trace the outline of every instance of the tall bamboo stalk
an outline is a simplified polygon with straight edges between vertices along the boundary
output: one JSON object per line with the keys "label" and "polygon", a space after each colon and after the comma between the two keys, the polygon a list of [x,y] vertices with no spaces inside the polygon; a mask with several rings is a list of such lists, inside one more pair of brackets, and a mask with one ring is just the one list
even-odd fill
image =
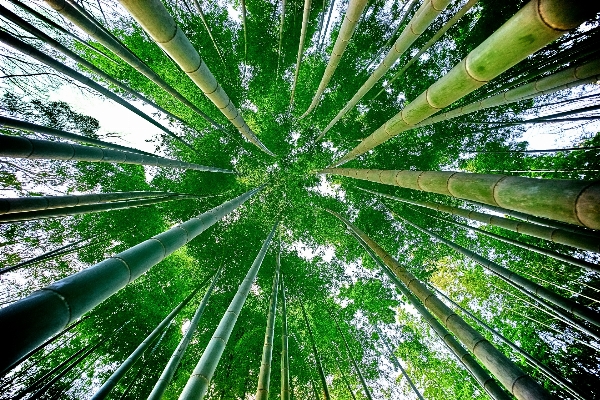
{"label": "tall bamboo stalk", "polygon": [[595,15],[595,10],[586,6],[583,2],[574,2],[566,0],[532,0],[519,11],[450,71],[364,140],[356,147],[333,164],[340,165],[362,154],[393,137],[405,128],[414,126],[488,82],[531,54],[540,49]]}
{"label": "tall bamboo stalk", "polygon": [[187,331],[179,343],[176,349],[169,360],[153,389],[148,397],[148,400],[160,400],[172,379],[178,367],[182,357],[197,328],[204,311],[207,305],[216,283],[220,276],[222,271],[222,267],[220,267],[215,274],[210,285],[200,303],[190,323]]}
{"label": "tall bamboo stalk", "polygon": [[338,348],[336,352],[333,357],[334,363],[335,363],[348,390],[353,400],[356,400],[356,397],[348,380],[340,365],[337,359],[341,359],[341,355]]}
{"label": "tall bamboo stalk", "polygon": [[282,42],[283,36],[284,24],[286,5],[286,0],[282,0],[281,5],[282,3],[282,8],[280,17],[279,36],[278,52],[277,67],[276,72],[275,79],[278,79],[279,75],[280,64],[281,54]]}
{"label": "tall bamboo stalk", "polygon": [[[428,310],[421,302],[398,278],[390,269],[387,265],[382,264],[367,243],[355,231],[351,230],[352,234],[357,240],[373,260],[406,297],[448,349],[454,354],[456,358],[465,368],[481,387],[492,399],[499,400],[509,400],[505,392],[497,383],[479,364],[461,344],[454,337]],[[346,223],[344,219],[334,213],[334,215]],[[417,389],[413,385],[413,390],[420,395]],[[410,378],[405,374],[409,382],[411,382]],[[401,371],[404,370],[398,362]]]}
{"label": "tall bamboo stalk", "polygon": [[566,231],[556,228],[547,227],[527,222],[521,222],[476,211],[473,211],[434,202],[413,200],[409,200],[363,189],[368,192],[394,200],[454,215],[475,221],[481,222],[515,232],[538,238],[588,251],[600,252],[600,240],[596,237],[583,234]]}
{"label": "tall bamboo stalk", "polygon": [[207,22],[201,6],[198,1],[199,0],[193,0],[195,6],[198,12],[202,22],[204,26],[207,31],[210,38],[217,53],[224,66],[226,66],[225,60],[224,59],[214,38],[212,34],[209,26]]}
{"label": "tall bamboo stalk", "polygon": [[[290,366],[289,361],[288,340],[287,317],[285,289],[284,281],[282,275],[281,280],[281,287],[282,321],[282,339],[281,362],[281,400],[290,400],[291,396],[290,383]],[[277,258],[277,262],[280,263],[280,252]]]}
{"label": "tall bamboo stalk", "polygon": [[551,399],[551,395],[517,366],[467,323],[442,302],[413,275],[403,267],[380,246],[355,226],[335,213],[328,211],[342,221],[362,239],[383,261],[393,272],[423,304],[428,309],[453,333],[502,384],[512,394],[519,399]]}
{"label": "tall bamboo stalk", "polygon": [[114,150],[123,151],[148,156],[155,156],[152,154],[136,149],[86,137],[61,130],[47,127],[3,116],[0,116],[0,125],[9,128],[13,128],[31,132],[35,132],[79,142]]}
{"label": "tall bamboo stalk", "polygon": [[339,112],[315,140],[316,141],[320,140],[332,127],[358,103],[406,51],[420,36],[443,10],[447,7],[451,0],[425,0],[389,51],[384,59],[373,72],[357,92]]}
{"label": "tall bamboo stalk", "polygon": [[277,307],[277,295],[279,284],[280,260],[280,252],[278,252],[276,256],[277,260],[276,267],[273,279],[273,284],[267,320],[261,364],[258,381],[258,385],[255,400],[268,400],[269,395],[270,379],[271,366],[273,346],[275,322]]}
{"label": "tall bamboo stalk", "polygon": [[0,41],[18,51],[27,55],[40,62],[94,90],[120,105],[126,108],[140,117],[158,128],[172,138],[180,142],[193,151],[196,151],[188,143],[172,132],[166,127],[155,120],[111,91],[96,83],[93,79],[89,78],[38,50],[34,47],[18,39],[3,31],[0,31]]}
{"label": "tall bamboo stalk", "polygon": [[323,396],[325,400],[330,400],[330,395],[327,386],[325,375],[323,369],[314,338],[311,326],[306,313],[304,306],[302,302],[300,302],[302,314],[308,331],[312,349],[319,376],[321,380],[323,392]]}
{"label": "tall bamboo stalk", "polygon": [[311,4],[311,0],[305,0],[304,2],[303,17],[298,50],[295,70],[293,83],[292,84],[290,102],[290,106],[292,106],[294,101],[294,96],[299,73],[300,66],[304,50],[304,46],[309,16]]}
{"label": "tall bamboo stalk", "polygon": [[186,169],[211,172],[234,173],[234,171],[184,162],[156,156],[148,156],[116,150],[58,142],[3,135],[0,135],[0,157],[35,159],[42,159],[99,162],[118,163],[155,166]]}
{"label": "tall bamboo stalk", "polygon": [[94,39],[110,50],[137,71],[145,76],[168,93],[173,97],[185,105],[212,125],[217,129],[226,132],[222,127],[182,95],[165,81],[134,54],[111,35],[107,34],[96,21],[81,14],[73,5],[68,3],[64,0],[45,0],[51,7]]}
{"label": "tall bamboo stalk", "polygon": [[321,35],[320,36],[319,42],[317,46],[317,51],[320,51],[325,40],[327,31],[328,31],[331,19],[331,15],[334,7],[335,1],[336,0],[331,0],[328,8],[327,17],[323,30],[323,34]]}
{"label": "tall bamboo stalk", "polygon": [[279,222],[276,222],[263,244],[256,258],[237,291],[227,310],[221,320],[213,335],[178,399],[180,400],[202,399],[206,395],[211,380],[243,306],[270,244]]}
{"label": "tall bamboo stalk", "polygon": [[91,398],[93,400],[98,400],[105,399],[116,386],[122,378],[144,354],[157,337],[166,330],[173,320],[184,307],[189,303],[199,290],[202,284],[195,289],[169,313],[139,345],[102,385]]}
{"label": "tall bamboo stalk", "polygon": [[[461,254],[467,257],[506,281],[510,283],[521,292],[528,292],[537,296],[547,301],[553,305],[573,314],[600,328],[600,313],[597,312],[574,301],[566,298],[549,290],[544,287],[505,268],[459,245],[423,228],[416,224],[392,212],[393,217],[400,219],[419,231],[445,244]],[[578,326],[587,329],[585,326],[578,323]]]}
{"label": "tall bamboo stalk", "polygon": [[447,171],[378,170],[370,169],[326,168],[319,173],[340,175],[379,183],[446,195],[471,201],[472,200],[541,217],[594,229],[600,229],[600,183],[574,180],[541,179],[501,175],[467,173]]}
{"label": "tall bamboo stalk", "polygon": [[367,4],[367,0],[350,0],[346,12],[344,19],[323,76],[318,88],[308,109],[300,118],[301,119],[307,116],[319,103],[322,95],[333,75],[350,40],[361,16]]}
{"label": "tall bamboo stalk", "polygon": [[233,104],[230,99],[184,33],[177,25],[174,20],[160,0],[148,0],[141,2],[134,0],[119,0],[120,2],[156,43],[170,56],[209,99],[231,122],[243,136],[265,153],[274,156],[255,135],[244,120],[240,112]]}
{"label": "tall bamboo stalk", "polygon": [[153,266],[197,236],[241,205],[261,189],[262,187],[243,194],[133,247],[84,270],[56,282],[0,310],[0,326],[12,326],[7,341],[8,345],[0,348],[0,369],[4,369],[66,326],[140,276]]}

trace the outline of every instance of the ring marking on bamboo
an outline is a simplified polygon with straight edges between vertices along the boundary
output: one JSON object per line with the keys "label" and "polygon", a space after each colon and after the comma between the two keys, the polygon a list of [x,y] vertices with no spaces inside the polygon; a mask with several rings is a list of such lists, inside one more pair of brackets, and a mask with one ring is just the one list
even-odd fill
{"label": "ring marking on bamboo", "polygon": [[63,329],[71,322],[72,318],[72,311],[70,306],[68,302],[64,296],[58,292],[52,289],[48,288],[43,288],[37,292],[40,293],[49,293],[58,297],[65,306],[68,314],[68,318],[67,322],[63,327]]}
{"label": "ring marking on bamboo", "polygon": [[497,200],[496,197],[496,190],[499,183],[509,177],[506,175],[504,176],[502,176],[499,180],[495,182],[494,186],[492,188],[492,199],[494,203],[495,206],[499,206],[500,208],[500,205]]}

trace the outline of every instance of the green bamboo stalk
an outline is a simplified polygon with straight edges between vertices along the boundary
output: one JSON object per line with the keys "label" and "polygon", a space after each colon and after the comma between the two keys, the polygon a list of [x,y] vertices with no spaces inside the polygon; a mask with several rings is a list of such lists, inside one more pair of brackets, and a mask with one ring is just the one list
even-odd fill
{"label": "green bamboo stalk", "polygon": [[283,34],[284,22],[286,6],[286,0],[282,0],[282,8],[280,17],[279,36],[278,52],[277,67],[276,72],[275,79],[278,79],[280,66],[281,53]]}
{"label": "green bamboo stalk", "polygon": [[133,247],[84,270],[56,282],[0,310],[0,326],[11,326],[10,344],[0,349],[0,369],[3,370],[53,335],[140,276],[153,266],[197,236],[241,205],[263,187],[249,191],[241,195]]}
{"label": "green bamboo stalk", "polygon": [[0,157],[22,158],[29,159],[43,159],[100,162],[132,164],[187,169],[211,172],[234,173],[234,171],[211,167],[154,156],[148,156],[116,150],[58,142],[3,135],[0,135]]}
{"label": "green bamboo stalk", "polygon": [[[537,296],[547,301],[553,305],[573,314],[600,328],[600,313],[553,292],[548,289],[501,266],[459,245],[423,228],[416,224],[392,212],[393,217],[400,219],[419,231],[445,244],[461,254],[474,261],[503,279],[522,292],[528,292]],[[577,325],[586,330],[585,326],[577,322]]]}
{"label": "green bamboo stalk", "polygon": [[244,40],[244,78],[247,64],[247,42],[248,44],[247,35],[247,12],[246,7],[245,0],[241,0],[241,8],[243,32]]}
{"label": "green bamboo stalk", "polygon": [[350,0],[346,12],[344,19],[323,76],[316,93],[308,109],[300,118],[301,120],[308,115],[319,103],[322,95],[333,75],[352,36],[360,18],[367,4],[367,0]]}
{"label": "green bamboo stalk", "polygon": [[[527,222],[521,222],[476,211],[467,210],[459,207],[449,206],[434,202],[413,200],[409,200],[365,189],[360,189],[367,192],[380,196],[405,203],[414,205],[476,221],[482,222],[492,226],[500,227],[504,229],[561,244],[574,247],[580,249],[591,251],[600,252],[600,240],[596,237],[555,228],[547,227]],[[552,257],[557,253],[551,251],[547,251],[535,246],[531,246],[533,250]],[[499,240],[514,242],[514,244],[520,247],[529,246],[516,241],[504,238]],[[587,269],[590,265],[585,264]],[[573,257],[566,257],[569,259]]]}
{"label": "green bamboo stalk", "polygon": [[176,200],[192,199],[196,196],[178,195],[167,196],[138,200],[131,200],[76,206],[34,211],[4,214],[0,215],[0,224],[35,220],[49,218],[54,218],[68,216],[123,209],[156,204]]}
{"label": "green bamboo stalk", "polygon": [[469,311],[455,302],[446,295],[430,284],[429,287],[443,298],[450,302],[454,307],[459,309],[498,339],[510,347],[514,351],[522,356],[541,372],[556,383],[562,389],[581,400],[585,400],[585,397],[566,379],[554,370],[548,367],[520,347],[516,345],[494,329],[488,325]]}
{"label": "green bamboo stalk", "polygon": [[20,17],[4,7],[0,5],[0,14],[30,33],[42,40],[47,44],[86,68],[103,79],[109,82],[142,101],[158,110],[173,119],[187,125],[185,121],[161,107],[123,83],[115,79],[101,70],[91,63],[66,47],[48,35]]}
{"label": "green bamboo stalk", "polygon": [[93,80],[56,60],[40,51],[34,47],[18,39],[3,31],[0,31],[0,42],[4,43],[20,52],[25,54],[40,62],[94,90],[127,109],[158,128],[172,138],[180,142],[192,150],[195,151],[190,145],[178,136],[173,133],[166,127],[155,120],[128,102],[102,86]]}
{"label": "green bamboo stalk", "polygon": [[277,293],[279,285],[280,259],[280,252],[278,252],[276,257],[277,259],[276,267],[273,280],[273,285],[267,320],[261,364],[258,381],[258,385],[255,398],[258,400],[268,400],[269,395],[270,377],[273,345],[274,335],[275,321],[277,309]]}
{"label": "green bamboo stalk", "polygon": [[333,358],[334,362],[335,363],[348,390],[353,400],[356,400],[356,397],[347,378],[339,364],[338,359],[341,359],[341,354],[340,356],[339,350],[336,350],[336,353]]}
{"label": "green bamboo stalk", "polygon": [[301,62],[304,50],[304,46],[309,16],[311,5],[311,0],[305,0],[304,4],[302,25],[301,29],[300,38],[295,69],[294,78],[291,91],[290,106],[292,106],[294,101],[294,96]]}
{"label": "green bamboo stalk", "polygon": [[[288,342],[287,315],[286,305],[285,288],[283,276],[281,278],[281,292],[282,314],[282,340],[281,363],[281,400],[290,400],[291,396],[289,371],[290,371],[289,361]],[[277,258],[278,263],[280,263],[280,252]]]}
{"label": "green bamboo stalk", "polygon": [[243,306],[263,260],[272,238],[278,225],[277,221],[264,242],[262,247],[243,281],[240,285],[224,316],[222,318],[210,341],[202,355],[182,392],[179,397],[180,400],[202,399],[206,395],[211,380]]}
{"label": "green bamboo stalk", "polygon": [[191,321],[187,331],[180,341],[178,346],[172,355],[153,389],[148,397],[148,400],[160,400],[172,379],[178,367],[182,357],[197,328],[204,311],[207,305],[211,295],[220,276],[222,271],[222,267],[220,267],[213,277],[211,284],[200,303]]}
{"label": "green bamboo stalk", "polygon": [[320,173],[341,175],[363,180],[428,192],[442,194],[471,201],[476,201],[541,217],[594,229],[600,229],[600,183],[574,180],[541,179],[500,175],[468,173],[444,171],[381,170],[369,169],[325,168]]}
{"label": "green bamboo stalk", "polygon": [[403,267],[373,240],[355,226],[332,211],[328,211],[341,220],[352,230],[382,259],[385,264],[432,313],[443,322],[446,327],[453,333],[502,384],[512,394],[519,399],[551,399],[550,394],[489,342],[480,334],[442,302],[413,275]]}
{"label": "green bamboo stalk", "polygon": [[326,34],[329,28],[330,23],[331,19],[331,15],[334,7],[335,1],[336,0],[331,0],[328,8],[327,17],[323,30],[323,35],[320,35],[319,43],[318,43],[317,47],[317,51],[320,52],[323,44],[325,41]]}
{"label": "green bamboo stalk", "polygon": [[55,196],[37,196],[10,198],[0,198],[0,215],[5,214],[26,212],[84,205],[116,201],[174,195],[172,193],[155,191],[144,192],[142,191],[134,191],[132,192],[117,192],[77,195]]}
{"label": "green bamboo stalk", "polygon": [[224,66],[226,66],[225,60],[224,59],[214,38],[211,32],[209,25],[208,25],[204,14],[202,10],[202,8],[198,1],[199,0],[193,0],[195,6],[198,12],[202,22],[204,26],[207,31],[210,38],[217,53]]}
{"label": "green bamboo stalk", "polygon": [[156,327],[113,373],[94,394],[91,398],[91,400],[100,400],[105,399],[116,386],[122,378],[144,354],[157,337],[166,330],[173,320],[184,307],[189,303],[199,290],[202,285],[200,285],[195,289],[166,316]]}
{"label": "green bamboo stalk", "polygon": [[323,396],[325,400],[330,400],[330,395],[328,390],[325,376],[321,362],[316,345],[311,327],[304,306],[302,302],[300,302],[302,314],[308,331],[312,349],[320,379],[322,384],[323,392]]}
{"label": "green bamboo stalk", "polygon": [[94,39],[110,50],[132,67],[145,76],[176,99],[185,105],[208,122],[215,128],[225,132],[224,128],[217,123],[171,86],[128,49],[112,36],[106,33],[96,21],[83,15],[75,8],[64,0],[45,0],[47,4]]}
{"label": "green bamboo stalk", "polygon": [[[509,400],[505,392],[497,383],[477,362],[463,346],[454,337],[428,310],[424,305],[398,278],[390,269],[387,265],[382,264],[369,246],[357,232],[351,229],[351,233],[357,240],[373,260],[406,297],[448,349],[454,354],[456,358],[465,368],[480,386],[492,399],[501,400]],[[420,394],[414,385],[411,385],[421,399]],[[412,382],[406,373],[405,375],[410,384]],[[347,222],[342,217],[343,223]],[[402,372],[403,367],[399,366]],[[339,215],[334,214],[339,218]]]}
{"label": "green bamboo stalk", "polygon": [[477,2],[479,0],[469,0],[463,6],[451,19],[447,21],[441,29],[424,45],[420,49],[399,71],[395,73],[391,79],[387,83],[373,98],[374,99],[377,97],[409,68],[433,45],[444,35],[446,31],[456,24]]}
{"label": "green bamboo stalk", "polygon": [[155,156],[152,154],[136,149],[124,146],[114,144],[90,138],[64,131],[39,125],[2,116],[0,116],[0,126],[18,129],[31,132],[35,132],[79,142],[114,150],[123,151],[148,156]]}
{"label": "green bamboo stalk", "polygon": [[436,82],[398,113],[364,140],[356,147],[333,164],[337,166],[355,158],[398,134],[403,129],[414,126],[478,88],[530,55],[595,15],[596,10],[582,1],[558,0],[531,0],[508,21],[497,30],[449,72]]}
{"label": "green bamboo stalk", "polygon": [[357,92],[339,112],[315,140],[316,141],[320,140],[332,127],[358,103],[408,49],[421,35],[430,25],[441,12],[450,4],[451,0],[426,0],[417,11],[400,36],[395,42],[384,59],[377,67]]}
{"label": "green bamboo stalk", "polygon": [[148,0],[141,2],[134,0],[119,0],[124,7],[161,48],[168,54],[221,112],[225,115],[244,137],[268,155],[274,156],[256,136],[249,127],[222,87],[216,80],[214,76],[184,33],[177,25],[174,20],[160,0]]}

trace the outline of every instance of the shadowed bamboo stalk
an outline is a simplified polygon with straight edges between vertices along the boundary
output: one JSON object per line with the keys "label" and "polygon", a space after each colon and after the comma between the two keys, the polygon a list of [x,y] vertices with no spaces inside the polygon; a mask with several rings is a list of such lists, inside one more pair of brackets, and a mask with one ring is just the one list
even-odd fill
{"label": "shadowed bamboo stalk", "polygon": [[259,375],[257,391],[255,396],[256,400],[267,400],[269,396],[270,378],[272,356],[274,335],[275,321],[277,309],[277,293],[279,285],[280,257],[280,252],[278,252],[276,256],[277,260],[276,265],[276,269],[274,274],[272,291],[267,320],[261,364]]}
{"label": "shadowed bamboo stalk", "polygon": [[356,397],[348,380],[340,365],[337,359],[341,359],[341,355],[339,351],[339,349],[338,348],[333,356],[333,360],[336,365],[347,388],[353,400],[356,400]]}
{"label": "shadowed bamboo stalk", "polygon": [[244,120],[240,112],[233,104],[230,99],[184,33],[177,25],[174,20],[160,0],[148,0],[141,2],[134,0],[118,0],[149,35],[179,66],[221,112],[225,115],[244,137],[268,155],[274,156],[255,135]]}
{"label": "shadowed bamboo stalk", "polygon": [[148,156],[116,150],[50,141],[11,136],[0,135],[0,157],[61,160],[118,163],[144,165],[177,168],[211,172],[234,173],[234,171],[205,166],[154,156]]}
{"label": "shadowed bamboo stalk", "polygon": [[202,10],[202,8],[198,1],[199,0],[193,0],[195,6],[198,12],[202,22],[204,26],[207,31],[210,38],[217,53],[224,66],[226,66],[225,60],[224,59],[214,38],[211,32],[209,25],[208,25],[204,14]]}
{"label": "shadowed bamboo stalk", "polygon": [[339,165],[351,160],[386,141],[408,127],[412,127],[480,87],[530,55],[595,15],[596,10],[583,1],[557,0],[532,0],[520,10],[450,71],[364,140],[356,147],[333,164]]}
{"label": "shadowed bamboo stalk", "polygon": [[212,378],[239,315],[243,306],[270,244],[279,222],[276,222],[263,244],[251,267],[239,287],[236,293],[196,366],[179,397],[180,400],[202,399],[206,394]]}
{"label": "shadowed bamboo stalk", "polygon": [[200,320],[207,305],[216,283],[220,276],[222,271],[222,267],[220,267],[213,277],[211,284],[200,303],[191,321],[187,331],[179,343],[150,394],[147,400],[160,400],[172,379],[178,367],[182,357],[198,326]]}
{"label": "shadowed bamboo stalk", "polygon": [[4,116],[0,116],[0,126],[45,134],[70,140],[102,147],[109,149],[139,154],[147,156],[155,156],[152,154],[136,149],[124,146],[122,146],[83,136],[64,131],[35,124],[10,118]]}
{"label": "shadowed bamboo stalk", "polygon": [[475,201],[546,218],[594,229],[600,229],[600,182],[595,182],[559,179],[541,179],[500,175],[468,173],[444,171],[381,170],[369,169],[327,168],[318,173],[341,175],[379,183],[446,195],[471,201]]}
{"label": "shadowed bamboo stalk", "polygon": [[278,52],[277,67],[276,72],[275,79],[278,79],[279,75],[280,64],[281,58],[281,53],[283,34],[286,5],[286,0],[282,0],[282,8],[280,18],[279,35]]}
{"label": "shadowed bamboo stalk", "polygon": [[321,36],[319,40],[319,42],[317,46],[317,52],[320,52],[323,44],[325,41],[326,34],[329,28],[330,23],[331,19],[331,15],[334,7],[335,1],[336,0],[331,0],[330,3],[328,10],[327,17],[323,30],[323,35],[319,35]]}
{"label": "shadowed bamboo stalk", "polygon": [[[407,298],[435,333],[442,340],[445,345],[455,356],[476,381],[488,394],[492,399],[499,400],[508,400],[509,398],[504,391],[497,383],[479,364],[469,353],[428,310],[414,294],[408,289],[403,284],[389,267],[381,263],[374,252],[358,233],[351,229],[350,232],[357,240],[373,260],[382,270],[396,286]],[[414,385],[411,385],[416,393],[420,399],[422,397]],[[337,214],[332,213],[346,223],[347,221]],[[405,372],[398,361],[399,368]],[[409,377],[405,374],[409,382],[411,382]]]}
{"label": "shadowed bamboo stalk", "polygon": [[516,345],[501,334],[489,326],[484,322],[469,311],[452,300],[439,290],[431,285],[428,286],[431,288],[443,298],[450,302],[454,307],[459,309],[475,321],[494,336],[507,345],[514,351],[520,354],[529,362],[560,387],[572,395],[581,400],[585,400],[584,396],[578,392],[576,388],[569,381],[562,377],[559,373],[548,367],[525,351],[520,347]]}
{"label": "shadowed bamboo stalk", "polygon": [[378,255],[408,289],[417,296],[420,301],[459,339],[502,384],[511,393],[519,399],[551,399],[551,395],[517,366],[467,323],[442,302],[413,275],[403,267],[382,248],[364,233],[351,223],[332,211],[328,211],[342,221],[364,241],[374,253]]}
{"label": "shadowed bamboo stalk", "polygon": [[82,271],[60,280],[0,310],[0,326],[11,326],[10,338],[6,341],[8,345],[0,348],[0,369],[4,369],[50,337],[140,276],[153,266],[197,236],[241,205],[263,187],[250,191],[145,241]]}
{"label": "shadowed bamboo stalk", "polygon": [[[281,277],[281,293],[282,315],[282,339],[281,362],[281,400],[290,400],[291,395],[289,369],[290,371],[289,362],[288,340],[287,319],[286,301],[285,288],[283,277]],[[278,254],[277,260],[280,264],[280,254]]]}
{"label": "shadowed bamboo stalk", "polygon": [[303,317],[305,323],[308,331],[312,349],[319,376],[321,380],[323,392],[323,396],[325,400],[330,400],[330,395],[327,386],[326,378],[322,367],[321,360],[319,356],[318,352],[311,327],[302,301],[300,301],[300,304]]}
{"label": "shadowed bamboo stalk", "polygon": [[[455,243],[419,226],[403,217],[392,212],[393,217],[400,219],[419,231],[445,244],[456,251],[474,261],[491,272],[509,282],[521,292],[528,292],[537,296],[560,308],[573,314],[600,328],[600,313],[597,312],[574,301],[557,294],[538,284],[513,272],[506,268],[483,257]],[[578,326],[584,328],[586,327],[577,322]]]}
{"label": "shadowed bamboo stalk", "polygon": [[420,36],[429,26],[440,13],[447,7],[451,0],[425,0],[403,31],[381,63],[377,67],[357,92],[339,112],[315,140],[316,141],[320,140],[340,119],[350,111],[383,76],[406,51]]}
{"label": "shadowed bamboo stalk", "polygon": [[294,101],[294,96],[301,62],[304,50],[304,46],[309,16],[311,5],[311,0],[305,0],[304,2],[303,17],[298,50],[295,70],[293,83],[292,84],[290,102],[290,106],[292,106]]}
{"label": "shadowed bamboo stalk", "polygon": [[351,38],[362,14],[367,4],[367,0],[350,0],[338,35],[335,43],[328,63],[318,88],[308,109],[300,118],[301,119],[307,116],[319,103],[322,95],[332,77]]}
{"label": "shadowed bamboo stalk", "polygon": [[42,63],[94,90],[127,109],[158,128],[172,138],[180,142],[190,149],[195,151],[190,145],[178,136],[173,133],[166,127],[155,120],[111,91],[98,84],[93,80],[58,61],[38,50],[34,47],[18,39],[3,31],[0,31],[0,42],[5,44],[24,54],[25,54]]}
{"label": "shadowed bamboo stalk", "polygon": [[106,81],[111,83],[140,100],[150,105],[173,119],[185,124],[188,124],[180,118],[176,116],[121,82],[115,79],[98,68],[94,65],[83,58],[31,24],[4,7],[0,5],[0,15],[1,15],[18,25],[25,30],[44,41],[47,44],[83,66]]}
{"label": "shadowed bamboo stalk", "polygon": [[173,97],[188,107],[217,129],[226,132],[223,128],[177,91],[165,81],[134,54],[113,37],[102,30],[96,21],[83,15],[75,8],[64,0],[45,0],[53,9],[57,11],[71,22],[114,53],[137,71],[145,76],[168,93]]}
{"label": "shadowed bamboo stalk", "polygon": [[91,398],[93,400],[98,400],[105,399],[116,386],[123,377],[144,354],[157,337],[166,330],[173,320],[184,307],[189,303],[199,290],[203,283],[195,289],[178,305],[170,312],[138,346],[101,386]]}
{"label": "shadowed bamboo stalk", "polygon": [[422,46],[420,50],[401,68],[373,98],[374,99],[377,97],[409,68],[433,45],[443,36],[445,32],[453,26],[476,4],[478,0],[470,0],[464,4],[462,8],[449,20],[444,25],[426,44]]}
{"label": "shadowed bamboo stalk", "polygon": [[247,12],[246,7],[245,0],[240,0],[241,2],[241,10],[242,22],[244,41],[244,78],[247,65],[247,46],[248,42],[247,37]]}
{"label": "shadowed bamboo stalk", "polygon": [[538,238],[588,251],[600,252],[600,239],[588,235],[566,231],[556,228],[547,227],[527,222],[521,222],[476,211],[473,211],[428,201],[409,200],[372,191],[365,189],[360,189],[367,192],[401,202],[414,205],[476,221],[526,235]]}
{"label": "shadowed bamboo stalk", "polygon": [[0,198],[0,214],[16,213],[43,210],[100,203],[105,203],[115,201],[176,195],[172,193],[155,191],[136,191],[132,192],[118,192],[77,195],[55,196],[36,196],[12,198]]}

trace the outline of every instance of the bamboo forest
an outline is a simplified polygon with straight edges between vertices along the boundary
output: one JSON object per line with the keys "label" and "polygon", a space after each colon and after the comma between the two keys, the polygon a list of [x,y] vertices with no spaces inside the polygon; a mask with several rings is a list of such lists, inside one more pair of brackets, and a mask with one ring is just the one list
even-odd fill
{"label": "bamboo forest", "polygon": [[0,0],[0,399],[257,399],[306,400],[600,399],[600,2],[583,0]]}

